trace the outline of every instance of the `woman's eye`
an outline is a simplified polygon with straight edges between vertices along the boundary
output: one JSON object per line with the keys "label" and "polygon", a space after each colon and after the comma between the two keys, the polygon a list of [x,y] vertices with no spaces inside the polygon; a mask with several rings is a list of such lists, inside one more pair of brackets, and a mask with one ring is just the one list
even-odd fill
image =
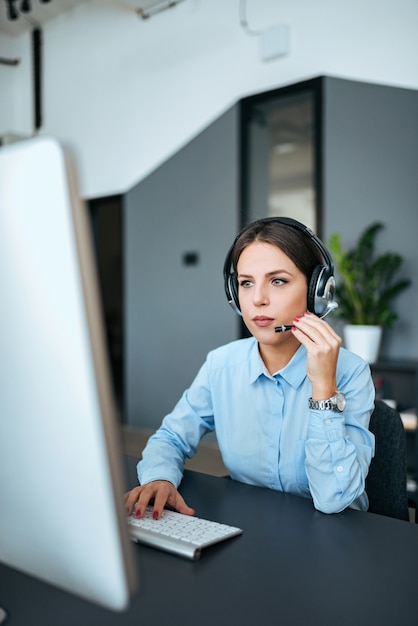
{"label": "woman's eye", "polygon": [[241,282],[240,280],[239,286],[243,288],[250,287],[252,284],[253,283],[249,280],[242,280]]}
{"label": "woman's eye", "polygon": [[273,278],[272,280],[272,284],[275,285],[281,285],[287,283],[287,281],[283,279],[279,278]]}

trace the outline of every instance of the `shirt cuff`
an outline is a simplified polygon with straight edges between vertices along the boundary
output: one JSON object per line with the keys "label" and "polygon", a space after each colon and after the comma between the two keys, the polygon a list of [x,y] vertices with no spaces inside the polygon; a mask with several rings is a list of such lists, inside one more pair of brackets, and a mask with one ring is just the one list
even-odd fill
{"label": "shirt cuff", "polygon": [[330,442],[340,440],[346,436],[345,420],[343,415],[330,410],[319,411],[317,410],[311,410],[309,433],[309,438],[322,440]]}

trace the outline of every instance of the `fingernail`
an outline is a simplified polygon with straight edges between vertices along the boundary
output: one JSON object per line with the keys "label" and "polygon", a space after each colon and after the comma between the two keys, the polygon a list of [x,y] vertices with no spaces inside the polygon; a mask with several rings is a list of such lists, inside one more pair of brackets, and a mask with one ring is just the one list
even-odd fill
{"label": "fingernail", "polygon": [[153,513],[153,518],[154,520],[158,520],[159,518],[159,514],[158,512],[154,510]]}
{"label": "fingernail", "polygon": [[310,315],[310,311],[305,311],[305,315]]}
{"label": "fingernail", "polygon": [[296,331],[298,329],[294,326],[293,325],[291,330],[293,331]]}
{"label": "fingernail", "polygon": [[135,517],[139,518],[140,516],[141,518],[141,510],[138,506],[135,512]]}
{"label": "fingernail", "polygon": [[296,322],[298,321],[303,317],[299,315],[295,317],[293,321]]}

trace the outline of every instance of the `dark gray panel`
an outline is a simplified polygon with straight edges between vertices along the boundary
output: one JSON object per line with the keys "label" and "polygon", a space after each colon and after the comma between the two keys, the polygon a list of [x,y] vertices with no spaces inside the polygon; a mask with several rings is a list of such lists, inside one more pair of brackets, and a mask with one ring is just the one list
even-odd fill
{"label": "dark gray panel", "polygon": [[236,338],[238,326],[236,317],[228,305],[224,294],[222,272],[224,258],[236,232],[238,223],[237,194],[238,167],[237,160],[237,108],[233,107],[156,171],[127,194],[125,201],[125,291],[126,297],[125,420],[128,424],[145,428],[155,428],[191,382],[209,350]]}
{"label": "dark gray panel", "polygon": [[330,78],[325,78],[324,118],[324,224],[327,237],[333,232],[342,232],[344,244],[351,245],[365,226],[376,220],[383,221],[385,228],[378,238],[378,249],[382,251],[391,250],[401,252],[405,257],[404,273],[415,280],[412,288],[400,295],[395,305],[401,318],[393,329],[384,329],[381,357],[417,358],[418,352],[418,294],[416,280],[418,261],[417,239],[418,227],[418,91]]}

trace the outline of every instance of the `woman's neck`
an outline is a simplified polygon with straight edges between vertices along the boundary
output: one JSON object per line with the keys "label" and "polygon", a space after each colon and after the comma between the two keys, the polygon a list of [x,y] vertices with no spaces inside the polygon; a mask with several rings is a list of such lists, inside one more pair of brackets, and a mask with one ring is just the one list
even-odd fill
{"label": "woman's neck", "polygon": [[263,345],[259,343],[259,352],[264,364],[271,375],[284,368],[289,362],[297,351],[301,344],[294,338],[289,337],[289,341],[283,343],[278,346]]}

